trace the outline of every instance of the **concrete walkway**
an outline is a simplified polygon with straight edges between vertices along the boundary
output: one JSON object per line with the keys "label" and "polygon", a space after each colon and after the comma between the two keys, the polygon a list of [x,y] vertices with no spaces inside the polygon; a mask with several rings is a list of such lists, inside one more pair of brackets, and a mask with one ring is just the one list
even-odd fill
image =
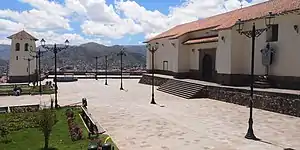
{"label": "concrete walkway", "polygon": [[[245,139],[244,136],[247,130],[247,122],[250,108],[208,99],[203,99],[187,100],[157,91],[155,96],[158,103],[164,107],[157,105],[150,105],[151,95],[151,88],[147,85],[138,84],[138,80],[129,79],[124,81],[124,85],[125,91],[120,91],[120,80],[108,80],[108,86],[104,86],[104,80],[81,80],[71,83],[59,83],[59,104],[64,105],[81,101],[82,96],[88,98],[88,109],[96,120],[103,126],[116,142],[120,149],[145,150],[173,150],[177,149],[200,150],[212,149],[217,150],[282,150],[286,148],[300,149],[300,118],[254,109],[254,131],[257,137],[261,138],[263,142],[254,141]],[[49,96],[23,96],[19,97],[0,97],[0,106],[18,104],[49,103]]]}

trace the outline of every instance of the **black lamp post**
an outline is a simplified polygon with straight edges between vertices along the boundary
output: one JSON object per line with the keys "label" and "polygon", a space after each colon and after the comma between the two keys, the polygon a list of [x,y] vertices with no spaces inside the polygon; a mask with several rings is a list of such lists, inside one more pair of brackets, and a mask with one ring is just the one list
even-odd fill
{"label": "black lamp post", "polygon": [[107,74],[108,64],[107,60],[108,62],[107,57],[107,55],[105,55],[105,85],[109,85],[107,83]]}
{"label": "black lamp post", "polygon": [[151,70],[152,74],[152,97],[150,105],[151,104],[156,104],[155,100],[154,99],[154,53],[158,50],[159,46],[160,45],[156,42],[154,45],[148,44],[146,45],[148,46],[146,46],[149,51],[152,55],[152,59],[151,63],[152,63],[151,68],[152,72]]}
{"label": "black lamp post", "polygon": [[98,80],[97,73],[98,75],[98,58],[100,57],[97,56],[95,57],[94,57],[96,61],[95,75],[95,79]]}
{"label": "black lamp post", "polygon": [[[30,46],[30,51],[29,55],[35,59],[36,61],[35,76],[36,74],[35,79],[35,81],[38,85],[38,70],[37,72],[38,66],[38,55],[37,54],[34,50],[33,52],[33,48],[34,47]],[[33,53],[31,52],[36,53],[36,55],[32,55],[31,53]]]}
{"label": "black lamp post", "polygon": [[42,47],[49,51],[53,52],[54,54],[55,61],[54,64],[55,62],[54,71],[55,75],[54,79],[55,85],[55,108],[58,108],[59,106],[57,102],[57,87],[58,89],[57,84],[57,53],[68,48],[69,46],[69,42],[67,39],[65,42],[65,46],[63,47],[57,47],[56,43],[55,45],[54,43],[54,47],[49,47],[45,45],[45,41],[46,42],[43,38],[41,41],[41,43]]}
{"label": "black lamp post", "polygon": [[29,85],[31,80],[30,75],[30,61],[34,59],[32,58],[24,58],[24,60],[27,60],[28,65],[27,63],[28,68],[27,72],[28,70],[28,83]]}
{"label": "black lamp post", "polygon": [[252,43],[251,62],[251,72],[250,97],[249,103],[250,107],[250,114],[248,124],[248,130],[246,136],[245,134],[245,138],[254,140],[258,140],[258,138],[254,135],[253,128],[253,120],[252,116],[253,106],[253,94],[254,76],[254,63],[255,45],[255,38],[260,36],[263,32],[268,30],[271,27],[273,19],[275,18],[275,15],[270,12],[269,13],[265,18],[265,22],[267,27],[268,28],[256,29],[255,23],[253,23],[252,30],[248,31],[243,31],[244,21],[243,22],[240,18],[237,22],[238,27],[237,31],[242,35],[244,34],[247,37],[252,39]]}
{"label": "black lamp post", "polygon": [[39,65],[39,90],[40,96],[42,93],[42,85],[41,80],[42,82],[41,75],[41,55],[42,57],[41,52],[39,47],[38,55],[38,59],[39,63],[38,61]]}
{"label": "black lamp post", "polygon": [[120,49],[122,50],[116,55],[119,56],[120,56],[121,62],[120,60],[120,65],[121,69],[120,67],[121,71],[121,83],[120,90],[124,90],[123,87],[122,79],[123,65],[123,56],[127,56],[126,55],[124,51],[124,48]]}
{"label": "black lamp post", "polygon": [[40,50],[40,47],[39,49],[36,53],[36,51],[32,51],[32,46],[30,47],[31,51],[32,52],[36,54],[34,55],[30,55],[36,59],[36,70],[38,67],[38,71],[36,71],[36,81],[38,85],[39,83],[39,94],[42,95],[42,91],[41,76],[41,60],[42,54]]}

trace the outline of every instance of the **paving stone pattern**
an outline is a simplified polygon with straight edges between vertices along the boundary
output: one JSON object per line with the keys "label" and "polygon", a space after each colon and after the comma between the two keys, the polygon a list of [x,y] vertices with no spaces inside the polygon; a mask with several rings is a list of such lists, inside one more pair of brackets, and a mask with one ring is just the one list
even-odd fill
{"label": "paving stone pattern", "polygon": [[[121,150],[175,150],[179,149],[196,150],[282,150],[286,148],[300,149],[300,118],[257,109],[253,109],[254,127],[254,131],[257,137],[261,138],[263,142],[248,140],[244,138],[248,126],[249,108],[242,106],[209,99],[196,99],[188,100],[184,99],[158,91],[155,92],[155,100],[160,105],[150,105],[151,97],[151,86],[138,83],[138,79],[125,79],[123,83],[125,91],[120,91],[120,80],[108,80],[108,86],[104,86],[104,80],[79,80],[78,82],[64,83],[59,83],[59,97],[58,101],[60,105],[65,105],[80,102],[82,97],[86,97],[88,101],[88,110],[96,121],[101,124],[114,140]],[[0,106],[14,105],[19,104],[32,104],[41,103],[50,104],[50,96],[32,96],[26,95],[18,97],[10,96],[0,97]]]}

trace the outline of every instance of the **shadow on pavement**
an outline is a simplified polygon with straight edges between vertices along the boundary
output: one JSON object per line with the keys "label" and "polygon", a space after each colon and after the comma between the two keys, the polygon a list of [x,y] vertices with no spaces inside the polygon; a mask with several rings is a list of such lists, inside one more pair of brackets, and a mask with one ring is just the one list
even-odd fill
{"label": "shadow on pavement", "polygon": [[283,150],[296,150],[292,148],[286,148],[280,145],[275,144],[264,140],[259,139],[256,141],[261,142],[267,144],[268,144],[278,147],[283,148]]}

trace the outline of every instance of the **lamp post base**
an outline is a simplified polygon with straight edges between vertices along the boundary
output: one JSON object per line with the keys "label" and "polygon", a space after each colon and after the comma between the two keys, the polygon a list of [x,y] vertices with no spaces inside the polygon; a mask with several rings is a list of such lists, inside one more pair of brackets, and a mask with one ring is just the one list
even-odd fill
{"label": "lamp post base", "polygon": [[154,99],[154,96],[152,95],[151,103],[149,104],[157,104]]}
{"label": "lamp post base", "polygon": [[106,81],[105,84],[106,85],[108,85]]}
{"label": "lamp post base", "polygon": [[120,87],[120,90],[124,90],[123,87]]}
{"label": "lamp post base", "polygon": [[59,108],[59,106],[56,100],[55,102],[55,106],[53,107],[58,108]]}
{"label": "lamp post base", "polygon": [[246,139],[256,140],[260,140],[254,135],[253,126],[253,122],[252,118],[249,118],[249,123],[248,121],[249,125],[248,130],[246,135],[245,136]]}

